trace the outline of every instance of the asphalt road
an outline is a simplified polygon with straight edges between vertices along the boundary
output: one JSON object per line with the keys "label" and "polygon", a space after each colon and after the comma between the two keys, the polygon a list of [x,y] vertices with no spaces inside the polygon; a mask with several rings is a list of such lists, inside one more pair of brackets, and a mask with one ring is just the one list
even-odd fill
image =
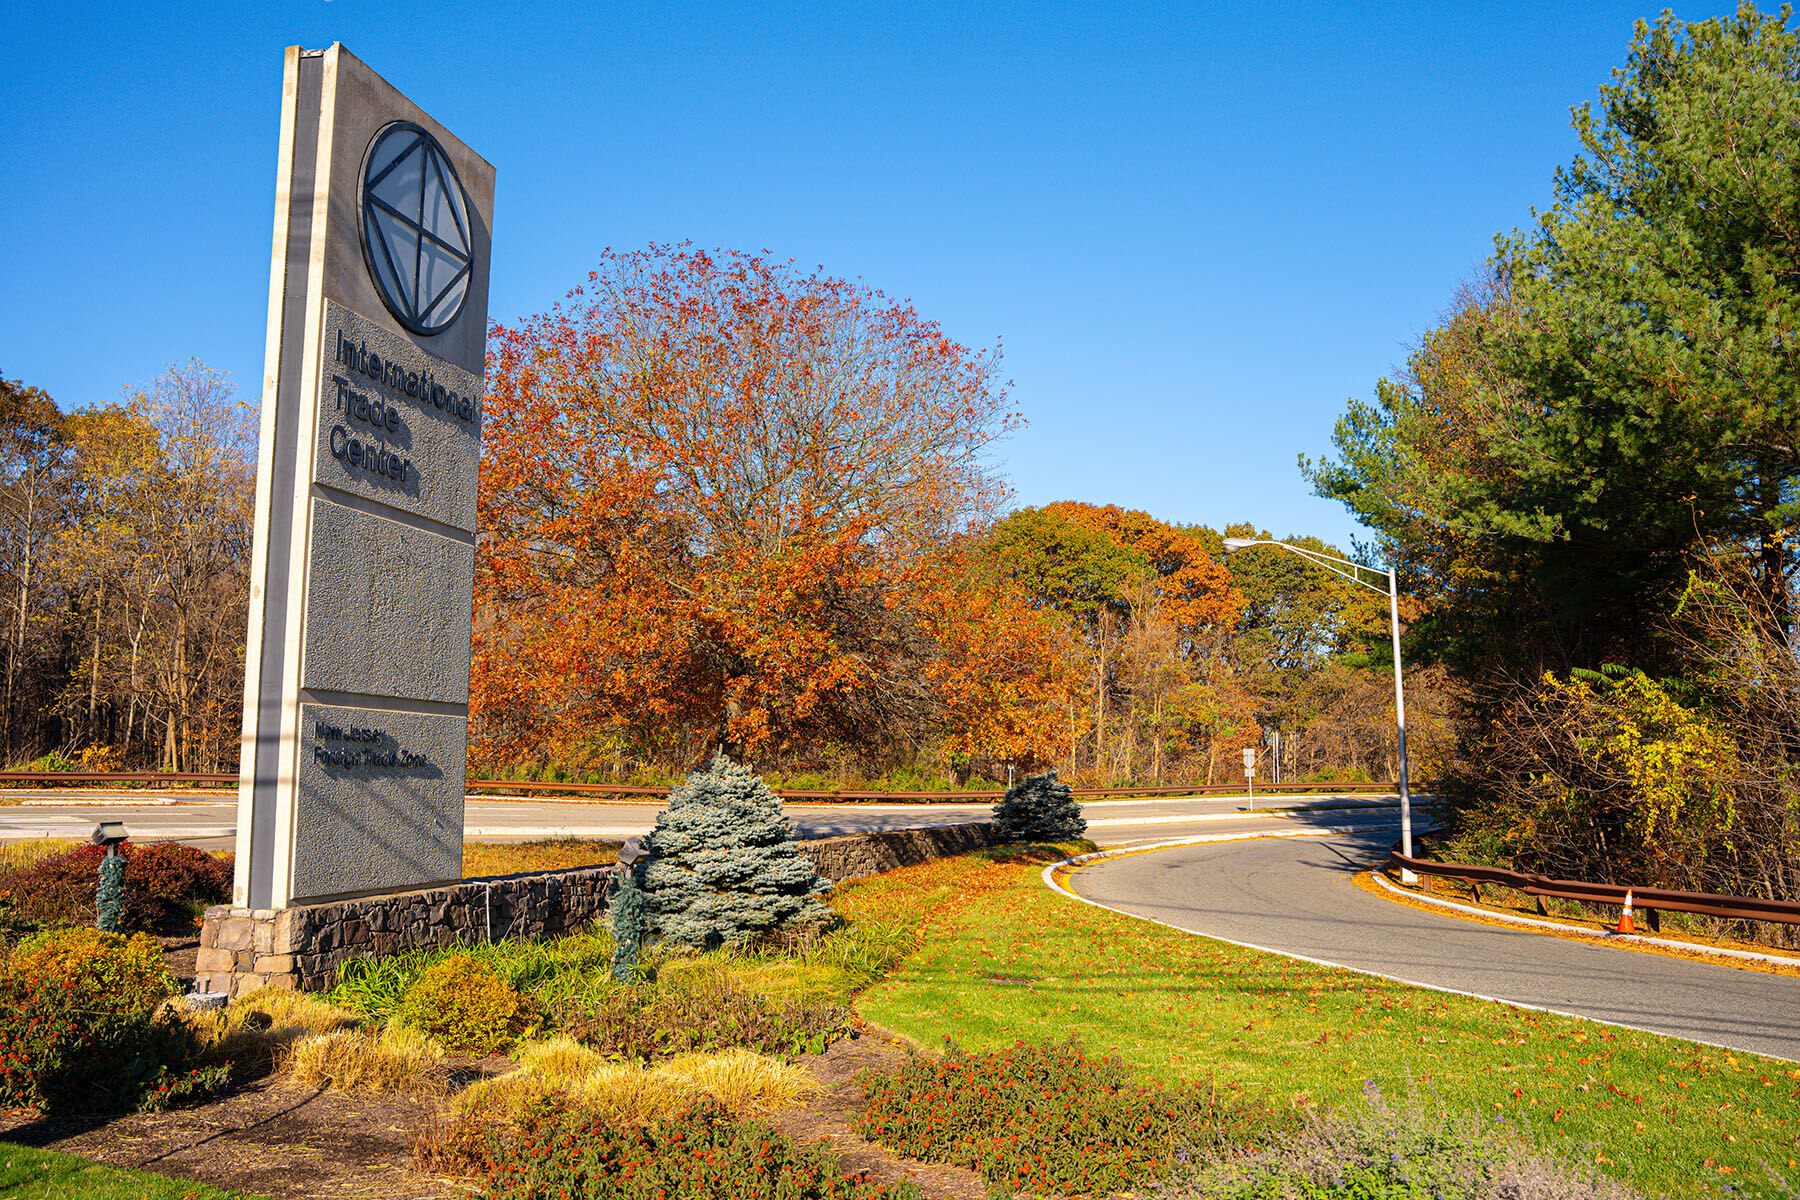
{"label": "asphalt road", "polygon": [[[1259,797],[1255,812],[1246,811],[1245,797],[1168,798],[1094,802],[1083,805],[1094,841],[1107,845],[1205,832],[1233,832],[1282,827],[1288,820],[1329,818],[1332,825],[1393,818],[1392,798],[1334,797],[1324,793],[1310,797],[1283,797],[1272,805]],[[0,841],[41,837],[86,838],[99,820],[121,821],[137,840],[179,839],[210,850],[231,847],[237,817],[235,800],[221,796],[153,804],[121,803],[116,794],[36,794],[18,806],[0,807]],[[466,834],[472,840],[503,842],[557,836],[624,838],[648,831],[662,804],[471,799],[465,809]],[[785,810],[804,838],[985,820],[991,816],[991,804],[791,804]],[[1332,805],[1324,812],[1307,812],[1307,806]],[[1294,817],[1267,816],[1270,811],[1289,811]]]}
{"label": "asphalt road", "polygon": [[1364,892],[1351,883],[1353,873],[1379,862],[1393,838],[1391,827],[1379,832],[1178,847],[1098,861],[1075,874],[1066,884],[1080,896],[1189,931],[1375,973],[1413,983],[1602,1020],[1800,1062],[1800,980],[1474,923],[1413,909]]}

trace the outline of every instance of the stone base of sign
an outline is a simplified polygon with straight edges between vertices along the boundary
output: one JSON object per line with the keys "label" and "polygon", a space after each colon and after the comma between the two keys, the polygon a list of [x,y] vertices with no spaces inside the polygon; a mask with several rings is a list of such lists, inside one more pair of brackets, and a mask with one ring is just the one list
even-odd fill
{"label": "stone base of sign", "polygon": [[[381,957],[421,948],[442,948],[462,943],[528,938],[572,932],[605,913],[613,879],[622,868],[609,865],[471,880],[443,887],[272,910],[219,906],[206,910],[193,991],[241,996],[265,986],[306,991],[324,990],[332,984],[338,964],[353,957]],[[1000,841],[992,823],[977,823],[852,835],[802,842],[801,847],[822,877],[838,882],[996,845]]]}
{"label": "stone base of sign", "polygon": [[973,822],[965,824],[842,836],[804,842],[800,846],[821,876],[835,882],[862,878],[888,870],[994,846],[1001,841],[992,822]]}
{"label": "stone base of sign", "polygon": [[193,991],[243,995],[265,986],[314,992],[331,986],[338,964],[353,957],[381,957],[419,948],[441,948],[463,943],[554,935],[575,931],[603,913],[617,865],[465,881],[440,888],[271,910],[212,907],[205,912]]}

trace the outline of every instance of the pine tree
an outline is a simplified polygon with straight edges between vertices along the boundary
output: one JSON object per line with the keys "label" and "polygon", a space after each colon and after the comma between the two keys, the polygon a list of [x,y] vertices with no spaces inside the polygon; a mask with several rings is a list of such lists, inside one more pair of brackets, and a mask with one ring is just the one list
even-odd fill
{"label": "pine tree", "polygon": [[1079,838],[1085,833],[1086,823],[1068,785],[1060,782],[1054,770],[1044,774],[1027,777],[1008,789],[1002,802],[994,807],[994,819],[1004,841],[1012,842],[1062,842]]}
{"label": "pine tree", "polygon": [[671,793],[667,807],[644,842],[646,859],[639,865],[651,928],[667,944],[680,947],[703,947],[739,943],[794,922],[827,922],[830,913],[817,897],[831,888],[797,846],[793,828],[782,814],[780,800],[757,775],[720,755],[704,770],[693,773]]}

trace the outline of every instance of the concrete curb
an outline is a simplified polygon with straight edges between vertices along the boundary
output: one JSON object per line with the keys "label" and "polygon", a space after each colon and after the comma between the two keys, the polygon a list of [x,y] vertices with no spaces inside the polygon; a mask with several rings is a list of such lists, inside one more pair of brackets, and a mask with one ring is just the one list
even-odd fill
{"label": "concrete curb", "polygon": [[1388,880],[1379,868],[1371,872],[1372,880],[1386,891],[1413,901],[1448,910],[1470,914],[1488,920],[1553,931],[1558,934],[1629,949],[1638,946],[1665,947],[1709,956],[1714,955],[1800,967],[1800,956],[1788,956],[1707,946],[1700,944],[1634,934],[1605,933],[1545,920],[1500,913],[1477,907],[1405,890]]}
{"label": "concrete curb", "polygon": [[1057,869],[1129,854],[1196,844],[1365,831],[1367,826],[1341,830],[1276,831],[1179,839],[1152,845],[1116,848],[1078,856],[1048,865],[1041,874],[1042,881],[1053,892],[1093,907],[1167,928],[1191,937],[1202,937],[1252,950],[1429,990],[1534,1011],[1546,1012],[1657,1037],[1780,1061],[1800,1062],[1767,1053],[1646,1028],[1480,993],[1429,984],[1297,953],[1210,934],[1201,934],[1164,921],[1116,908],[1082,896],[1061,885],[1053,876]]}

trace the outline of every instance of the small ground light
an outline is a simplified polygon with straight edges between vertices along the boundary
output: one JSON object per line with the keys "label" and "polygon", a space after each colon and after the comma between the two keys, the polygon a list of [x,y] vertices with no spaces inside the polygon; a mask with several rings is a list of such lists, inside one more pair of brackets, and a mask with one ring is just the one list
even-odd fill
{"label": "small ground light", "polygon": [[94,845],[106,847],[106,854],[99,865],[96,898],[97,929],[110,932],[121,932],[123,915],[125,860],[118,847],[128,836],[125,826],[117,822],[103,822],[97,825],[89,839]]}

